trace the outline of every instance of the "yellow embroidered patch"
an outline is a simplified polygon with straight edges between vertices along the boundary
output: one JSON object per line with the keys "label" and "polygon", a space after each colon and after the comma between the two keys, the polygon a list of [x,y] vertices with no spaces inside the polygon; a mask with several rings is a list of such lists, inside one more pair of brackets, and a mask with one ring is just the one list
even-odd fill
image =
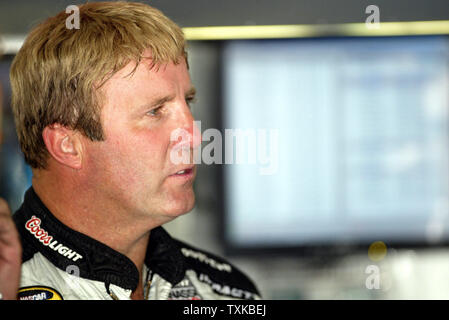
{"label": "yellow embroidered patch", "polygon": [[43,286],[31,286],[29,287],[23,287],[19,289],[18,294],[18,299],[21,300],[63,300],[62,296],[59,292],[52,288]]}

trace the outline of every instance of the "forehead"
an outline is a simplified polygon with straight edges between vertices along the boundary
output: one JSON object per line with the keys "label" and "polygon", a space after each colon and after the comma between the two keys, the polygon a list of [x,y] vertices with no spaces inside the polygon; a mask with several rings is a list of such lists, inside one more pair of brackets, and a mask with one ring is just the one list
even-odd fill
{"label": "forehead", "polygon": [[164,64],[152,65],[152,60],[144,57],[137,67],[135,62],[130,62],[123,68],[114,74],[104,85],[101,90],[104,100],[104,105],[135,101],[137,103],[145,103],[152,99],[165,95],[171,95],[188,91],[192,87],[185,59],[180,57],[178,63],[169,62]]}

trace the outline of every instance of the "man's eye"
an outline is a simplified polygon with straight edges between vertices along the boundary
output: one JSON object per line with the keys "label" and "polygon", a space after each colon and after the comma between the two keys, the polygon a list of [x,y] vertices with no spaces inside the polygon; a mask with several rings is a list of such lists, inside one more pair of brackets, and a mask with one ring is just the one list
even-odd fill
{"label": "man's eye", "polygon": [[189,107],[196,102],[196,101],[195,97],[186,97],[186,102]]}
{"label": "man's eye", "polygon": [[160,107],[157,107],[151,110],[150,110],[145,114],[152,116],[156,116],[160,114],[162,107],[163,106],[158,106]]}

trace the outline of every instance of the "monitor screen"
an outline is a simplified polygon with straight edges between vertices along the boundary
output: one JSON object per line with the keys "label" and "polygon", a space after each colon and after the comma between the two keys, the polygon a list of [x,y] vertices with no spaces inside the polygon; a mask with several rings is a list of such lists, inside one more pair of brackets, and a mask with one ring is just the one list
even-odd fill
{"label": "monitor screen", "polygon": [[223,61],[223,128],[231,133],[226,135],[224,173],[225,240],[229,248],[297,247],[318,245],[365,244],[381,240],[388,245],[449,243],[449,38],[436,36],[415,37],[341,38],[229,41],[224,44]]}

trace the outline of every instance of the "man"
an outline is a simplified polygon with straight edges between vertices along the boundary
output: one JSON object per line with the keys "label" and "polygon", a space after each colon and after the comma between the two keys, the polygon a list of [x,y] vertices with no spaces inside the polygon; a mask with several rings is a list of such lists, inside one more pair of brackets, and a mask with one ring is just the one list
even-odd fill
{"label": "man", "polygon": [[19,237],[6,202],[2,199],[0,199],[0,299],[10,300],[11,299],[16,299],[20,276],[21,252],[22,252]]}
{"label": "man", "polygon": [[[0,148],[1,146],[4,138],[3,137],[3,90],[1,82],[0,85]],[[0,58],[1,56],[1,47],[0,49]]]}
{"label": "man", "polygon": [[[180,28],[156,9],[140,3],[102,2],[79,6],[80,29],[66,28],[67,13],[63,12],[47,20],[32,31],[15,58],[11,68],[12,102],[19,140],[26,160],[33,169],[32,187],[26,193],[23,205],[13,216],[22,239],[23,260],[19,299],[212,299],[258,299],[259,295],[252,282],[241,272],[224,260],[171,238],[160,226],[191,210],[194,205],[193,183],[196,171],[193,161],[193,150],[201,143],[201,136],[194,124],[189,104],[196,94],[189,77],[184,37]],[[187,132],[188,139],[172,139],[173,132]],[[176,165],[171,159],[180,154],[189,158]]]}
{"label": "man", "polygon": [[[6,201],[0,198],[0,299],[16,299],[17,295],[17,288],[19,284],[20,275],[21,253],[21,249],[19,237],[13,221],[11,218],[11,214]],[[2,105],[3,99],[1,82],[0,84],[0,150],[2,145]]]}

